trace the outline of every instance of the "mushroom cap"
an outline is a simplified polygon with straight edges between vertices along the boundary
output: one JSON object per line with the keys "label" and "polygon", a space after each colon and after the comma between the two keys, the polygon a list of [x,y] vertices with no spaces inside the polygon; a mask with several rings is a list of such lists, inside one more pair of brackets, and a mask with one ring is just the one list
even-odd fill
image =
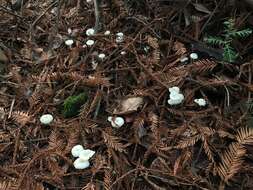
{"label": "mushroom cap", "polygon": [[103,59],[107,56],[103,53],[101,53],[97,56],[101,59]]}
{"label": "mushroom cap", "polygon": [[119,128],[123,126],[125,122],[123,118],[121,117],[115,117],[117,118],[112,118],[111,123],[112,127],[117,128]]}
{"label": "mushroom cap", "polygon": [[179,93],[174,92],[170,93],[170,99],[175,100],[183,100],[184,99],[184,95],[180,93]]}
{"label": "mushroom cap", "polygon": [[121,55],[125,55],[127,53],[125,51],[121,51],[120,53]]}
{"label": "mushroom cap", "polygon": [[90,28],[86,30],[86,34],[87,36],[91,36],[95,34],[95,30],[92,28]]}
{"label": "mushroom cap", "polygon": [[111,32],[108,30],[104,32],[104,35],[110,35]]}
{"label": "mushroom cap", "polygon": [[170,93],[174,92],[179,93],[180,91],[179,87],[175,86],[170,88],[169,87],[169,91]]}
{"label": "mushroom cap", "polygon": [[206,106],[207,103],[205,99],[201,98],[199,99],[194,99],[194,102],[200,106]]}
{"label": "mushroom cap", "polygon": [[93,40],[87,40],[86,43],[86,45],[91,46],[96,42]]}
{"label": "mushroom cap", "polygon": [[198,59],[198,54],[196,53],[191,53],[190,56],[190,58],[194,60]]}
{"label": "mushroom cap", "polygon": [[46,125],[50,124],[53,120],[53,116],[50,114],[45,114],[40,117],[40,122],[45,125]]}
{"label": "mushroom cap", "polygon": [[111,116],[110,116],[106,119],[110,122],[111,122],[113,117]]}
{"label": "mushroom cap", "polygon": [[85,160],[89,160],[95,153],[95,151],[89,149],[85,149],[81,151],[79,155],[79,158],[85,161]]}
{"label": "mushroom cap", "polygon": [[65,44],[68,46],[70,46],[75,42],[71,39],[69,39],[65,41]]}
{"label": "mushroom cap", "polygon": [[80,158],[77,158],[74,162],[73,164],[76,169],[85,169],[89,167],[90,165],[89,161],[87,160],[85,160],[85,161]]}
{"label": "mushroom cap", "polygon": [[84,149],[82,145],[75,145],[71,150],[71,155],[72,153],[73,157],[79,157],[79,156],[82,150],[83,152]]}
{"label": "mushroom cap", "polygon": [[168,100],[168,104],[173,105],[177,105],[181,103],[182,103],[183,99],[184,99],[184,95],[179,93],[173,92],[170,94],[170,99]]}
{"label": "mushroom cap", "polygon": [[124,33],[120,32],[116,33],[116,36],[119,37],[123,37],[124,35]]}

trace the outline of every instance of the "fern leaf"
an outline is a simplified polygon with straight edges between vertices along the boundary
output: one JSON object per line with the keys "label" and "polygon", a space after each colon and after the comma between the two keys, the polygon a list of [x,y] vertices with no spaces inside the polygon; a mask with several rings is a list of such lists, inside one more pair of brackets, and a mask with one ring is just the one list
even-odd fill
{"label": "fern leaf", "polygon": [[222,160],[220,164],[218,165],[217,170],[220,177],[226,182],[232,178],[240,169],[243,163],[243,157],[246,153],[246,151],[242,145],[238,143],[232,143],[229,147],[223,154],[221,158]]}
{"label": "fern leaf", "polygon": [[117,151],[122,152],[124,151],[124,147],[122,143],[120,143],[118,138],[114,136],[108,134],[104,132],[103,131],[103,136],[104,140],[108,147],[109,147]]}
{"label": "fern leaf", "polygon": [[231,63],[235,61],[238,56],[238,55],[232,47],[228,45],[225,45],[224,50],[223,57],[225,62],[226,61]]}
{"label": "fern leaf", "polygon": [[208,36],[210,37],[207,37],[203,40],[212,45],[216,45],[223,46],[225,45],[225,41],[223,40],[221,39],[223,38]]}
{"label": "fern leaf", "polygon": [[104,179],[104,186],[105,190],[110,190],[111,188],[112,180],[111,171],[108,169],[105,170]]}
{"label": "fern leaf", "polygon": [[248,37],[251,33],[252,35],[252,30],[250,29],[243,29],[245,30],[237,31],[230,33],[230,37],[231,36],[235,38],[243,38]]}
{"label": "fern leaf", "polygon": [[244,144],[253,144],[253,129],[251,128],[246,127],[239,129],[239,131],[237,133],[236,138],[239,143]]}
{"label": "fern leaf", "polygon": [[229,33],[234,30],[234,26],[235,22],[234,19],[230,19],[224,22],[223,23],[225,27],[225,31],[228,33]]}
{"label": "fern leaf", "polygon": [[185,139],[181,140],[177,146],[175,147],[181,149],[191,146],[195,145],[197,142],[198,141],[201,139],[201,135],[195,135],[195,136]]}
{"label": "fern leaf", "polygon": [[14,121],[15,121],[22,126],[26,125],[27,123],[32,121],[32,116],[27,112],[19,111],[15,111],[12,113],[12,117]]}

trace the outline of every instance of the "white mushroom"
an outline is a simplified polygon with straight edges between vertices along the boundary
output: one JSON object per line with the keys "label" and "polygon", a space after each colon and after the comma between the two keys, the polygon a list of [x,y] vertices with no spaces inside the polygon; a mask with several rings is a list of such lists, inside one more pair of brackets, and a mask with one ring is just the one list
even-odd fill
{"label": "white mushroom", "polygon": [[127,53],[125,51],[121,51],[120,53],[121,55],[125,55]]}
{"label": "white mushroom", "polygon": [[74,162],[73,164],[76,169],[85,169],[89,167],[90,165],[89,161],[88,160],[84,160],[80,158],[77,158]]}
{"label": "white mushroom", "polygon": [[71,150],[71,155],[72,153],[73,157],[79,157],[80,154],[84,149],[82,145],[75,145]]}
{"label": "white mushroom", "polygon": [[40,122],[45,125],[46,125],[50,124],[53,120],[53,116],[50,114],[45,114],[40,117]]}
{"label": "white mushroom", "polygon": [[104,32],[104,35],[108,36],[108,34],[109,36],[111,32],[108,30]]}
{"label": "white mushroom", "polygon": [[194,60],[198,59],[198,54],[196,53],[191,53],[190,56],[191,59]]}
{"label": "white mushroom", "polygon": [[110,117],[112,116],[108,117],[108,121],[111,122],[112,127],[117,128],[119,128],[123,126],[125,122],[123,118],[121,117]]}
{"label": "white mushroom", "polygon": [[168,100],[168,104],[173,105],[177,105],[181,103],[182,103],[182,102],[184,99],[184,95],[182,94],[173,92],[173,93],[170,94],[170,99]]}
{"label": "white mushroom", "polygon": [[107,56],[103,53],[100,53],[98,56],[99,59],[102,60]]}
{"label": "white mushroom", "polygon": [[96,42],[93,40],[87,40],[86,44],[87,46],[91,46]]}
{"label": "white mushroom", "polygon": [[89,149],[85,149],[81,151],[79,155],[79,159],[80,158],[83,160],[89,160],[95,153],[95,151]]}
{"label": "white mushroom", "polygon": [[118,32],[117,34],[116,32],[116,36],[119,37],[124,37],[124,34],[122,32]]}
{"label": "white mushroom", "polygon": [[116,34],[116,43],[120,43],[124,41],[124,34],[121,32],[120,32]]}
{"label": "white mushroom", "polygon": [[65,45],[69,46],[70,48],[74,42],[72,39],[69,39],[65,41]]}
{"label": "white mushroom", "polygon": [[174,87],[169,88],[170,96],[169,95],[170,99],[168,100],[168,104],[172,105],[176,105],[182,103],[182,102],[184,99],[184,95],[180,93],[180,91],[179,87],[174,86]]}
{"label": "white mushroom", "polygon": [[95,30],[92,28],[90,28],[86,30],[86,34],[87,36],[91,36],[95,34]]}
{"label": "white mushroom", "polygon": [[174,92],[179,93],[180,91],[179,87],[174,86],[174,87],[169,88],[169,92],[172,93]]}
{"label": "white mushroom", "polygon": [[202,107],[206,106],[207,103],[205,99],[201,98],[199,99],[194,99],[194,102],[200,106]]}
{"label": "white mushroom", "polygon": [[69,35],[70,34],[72,33],[72,29],[70,28],[67,29]]}

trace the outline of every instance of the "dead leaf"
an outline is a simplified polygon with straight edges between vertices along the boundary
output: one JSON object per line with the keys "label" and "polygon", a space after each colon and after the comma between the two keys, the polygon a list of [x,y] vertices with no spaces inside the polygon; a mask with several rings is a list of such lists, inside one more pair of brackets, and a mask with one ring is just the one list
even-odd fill
{"label": "dead leaf", "polygon": [[113,112],[113,114],[127,114],[138,110],[139,107],[143,105],[143,97],[129,97],[129,98],[122,100],[119,105],[118,108],[116,108]]}
{"label": "dead leaf", "polygon": [[199,3],[196,3],[192,5],[195,7],[196,11],[197,10],[204,13],[210,14],[211,13],[204,5]]}

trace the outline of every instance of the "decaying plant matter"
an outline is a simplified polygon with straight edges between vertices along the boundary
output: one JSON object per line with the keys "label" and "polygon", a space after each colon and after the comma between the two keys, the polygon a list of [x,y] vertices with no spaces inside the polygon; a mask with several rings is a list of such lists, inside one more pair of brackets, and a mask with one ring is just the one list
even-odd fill
{"label": "decaying plant matter", "polygon": [[[0,189],[9,190],[32,189],[36,190],[51,189],[83,189],[87,190],[102,189],[111,190],[124,189],[129,190],[150,189],[211,189],[252,189],[253,130],[252,75],[252,36],[247,37],[247,41],[236,41],[234,46],[240,54],[241,62],[223,64],[219,59],[220,49],[207,48],[202,39],[206,33],[220,32],[216,24],[227,18],[233,17],[239,28],[252,28],[252,16],[243,3],[229,4],[225,1],[190,1],[112,0],[107,4],[102,4],[100,13],[103,20],[103,31],[87,36],[86,30],[95,26],[93,6],[85,1],[31,1],[26,1],[16,10],[10,5],[11,1],[0,1],[0,143]],[[79,145],[96,152],[89,160],[90,166],[82,170],[75,169],[73,165],[74,159],[71,153],[72,147]],[[171,87],[178,89],[183,97],[179,104],[173,105],[168,104]],[[123,126],[113,128],[107,117],[112,119],[119,117],[124,119]],[[46,125],[41,124],[40,117],[45,114],[51,114],[54,120]],[[124,33],[124,39],[117,44],[115,34],[120,32]],[[193,101],[201,98],[207,103],[200,106]],[[194,52],[198,54],[199,59],[190,59],[189,55]],[[87,40],[93,40],[95,44],[87,45]],[[63,114],[72,109],[74,104],[74,113]],[[71,44],[66,45],[66,40],[71,40]],[[104,54],[100,60],[99,54]]]}

